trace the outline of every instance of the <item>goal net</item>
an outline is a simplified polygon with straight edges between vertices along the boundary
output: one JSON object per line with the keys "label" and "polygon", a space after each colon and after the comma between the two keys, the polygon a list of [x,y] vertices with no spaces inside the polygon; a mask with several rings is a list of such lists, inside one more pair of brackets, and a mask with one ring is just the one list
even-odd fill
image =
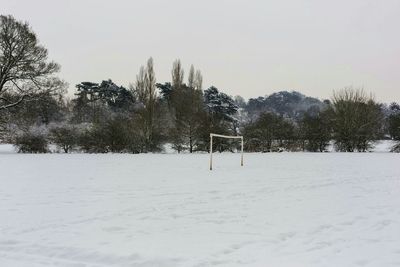
{"label": "goal net", "polygon": [[240,163],[242,167],[243,165],[243,136],[231,136],[216,134],[210,133],[210,170],[212,170],[213,162],[213,156],[212,158],[213,152],[213,139],[214,137],[232,139],[241,139],[241,159]]}

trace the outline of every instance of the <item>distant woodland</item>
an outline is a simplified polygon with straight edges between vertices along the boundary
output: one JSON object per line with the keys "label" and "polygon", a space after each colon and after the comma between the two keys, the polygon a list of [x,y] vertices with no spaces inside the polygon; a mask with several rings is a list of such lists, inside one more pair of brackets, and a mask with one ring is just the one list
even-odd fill
{"label": "distant woodland", "polygon": [[[377,140],[388,139],[398,141],[391,151],[400,152],[400,105],[394,102],[389,104],[379,103],[370,95],[360,88],[340,88],[332,93],[332,98],[323,100],[307,96],[295,91],[283,91],[246,100],[240,96],[231,96],[224,93],[222,88],[210,87],[204,89],[202,72],[192,65],[189,70],[184,70],[179,59],[172,63],[170,81],[157,81],[152,57],[145,63],[129,85],[118,85],[107,77],[100,81],[83,81],[75,86],[74,97],[67,97],[67,84],[57,76],[61,66],[48,59],[47,49],[42,45],[28,23],[19,21],[9,15],[0,17],[0,142],[14,144],[21,153],[46,153],[55,147],[59,152],[116,153],[136,153],[161,152],[167,144],[178,152],[209,151],[209,134],[244,135],[245,150],[249,152],[300,151],[325,152],[329,143],[333,143],[337,151],[354,152],[368,152]],[[213,149],[220,152],[237,150],[238,142],[216,138]]]}

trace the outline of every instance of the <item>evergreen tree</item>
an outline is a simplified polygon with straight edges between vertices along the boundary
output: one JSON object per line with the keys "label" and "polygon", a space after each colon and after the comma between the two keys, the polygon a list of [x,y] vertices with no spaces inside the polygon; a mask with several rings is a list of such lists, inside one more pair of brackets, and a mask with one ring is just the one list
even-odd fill
{"label": "evergreen tree", "polygon": [[135,106],[135,98],[131,91],[128,90],[122,86],[118,86],[110,80],[103,80],[101,83],[85,82],[76,85],[77,90],[76,94],[77,98],[73,100],[74,104],[73,113],[74,111],[74,121],[79,122],[89,122],[98,123],[103,120],[104,120],[107,115],[108,111],[124,113],[132,110]]}
{"label": "evergreen tree", "polygon": [[[232,98],[224,93],[220,92],[216,87],[212,86],[204,91],[204,97],[205,113],[200,117],[201,123],[198,131],[199,149],[200,150],[208,151],[209,133],[215,133],[229,135],[237,135],[238,131],[238,126],[236,118],[234,116],[237,112],[238,108]],[[231,151],[235,148],[235,144],[230,140],[217,138],[213,144],[213,150],[221,152],[227,150]]]}

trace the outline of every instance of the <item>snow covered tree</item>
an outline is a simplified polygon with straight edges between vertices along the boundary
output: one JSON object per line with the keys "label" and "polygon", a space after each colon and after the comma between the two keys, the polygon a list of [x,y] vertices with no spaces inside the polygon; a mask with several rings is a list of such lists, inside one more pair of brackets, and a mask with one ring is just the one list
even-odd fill
{"label": "snow covered tree", "polygon": [[234,100],[237,107],[238,105],[238,108],[244,108],[246,107],[246,103],[245,99],[241,96],[240,95],[236,95],[234,98]]}
{"label": "snow covered tree", "polygon": [[106,112],[104,103],[100,101],[99,94],[99,84],[91,82],[82,82],[76,86],[77,90],[76,96],[78,97],[73,100],[74,105],[73,110],[74,117],[74,121],[79,123],[84,122],[98,123],[104,116]]}
{"label": "snow covered tree", "polygon": [[268,112],[272,112],[287,118],[290,118],[294,120],[299,120],[310,108],[315,107],[319,108],[320,110],[326,107],[326,103],[322,102],[316,98],[308,97],[296,91],[289,92],[287,91],[280,91],[265,97],[250,98],[246,106],[245,105],[245,110],[248,114],[251,119],[256,119],[262,113]]}
{"label": "snow covered tree", "polygon": [[163,84],[157,83],[156,86],[157,88],[160,92],[161,99],[166,101],[170,107],[171,104],[171,102],[172,92],[173,88],[171,83],[170,82],[166,82]]}
{"label": "snow covered tree", "polygon": [[48,145],[48,130],[45,126],[41,125],[42,126],[32,126],[27,130],[18,132],[14,141],[14,146],[17,146],[18,152],[25,153],[45,153],[49,152]]}
{"label": "snow covered tree", "polygon": [[131,91],[128,90],[122,86],[118,86],[110,80],[103,80],[101,83],[85,82],[76,85],[77,91],[76,95],[78,97],[72,101],[75,103],[74,109],[75,117],[75,121],[82,122],[99,122],[105,117],[108,109],[113,112],[127,112],[133,109],[136,103],[134,96]]}
{"label": "snow covered tree", "polygon": [[[204,105],[205,113],[201,115],[200,119],[201,123],[197,132],[199,143],[199,149],[206,151],[208,150],[209,135],[211,132],[220,134],[233,135],[237,135],[238,126],[237,121],[234,116],[237,112],[238,108],[232,98],[224,93],[220,92],[216,87],[212,86],[204,91]],[[234,150],[234,145],[231,140],[223,139],[216,139],[213,145],[215,151]]]}
{"label": "snow covered tree", "polygon": [[132,93],[122,86],[118,86],[110,80],[102,81],[99,86],[98,96],[100,100],[107,104],[114,112],[121,112],[126,111],[133,107],[135,102],[134,95],[133,97]]}
{"label": "snow covered tree", "polygon": [[233,99],[229,96],[224,93],[220,92],[216,87],[212,86],[206,90],[205,89],[204,95],[204,99],[206,107],[211,115],[219,119],[232,122],[236,119],[232,116],[237,113],[238,107]]}

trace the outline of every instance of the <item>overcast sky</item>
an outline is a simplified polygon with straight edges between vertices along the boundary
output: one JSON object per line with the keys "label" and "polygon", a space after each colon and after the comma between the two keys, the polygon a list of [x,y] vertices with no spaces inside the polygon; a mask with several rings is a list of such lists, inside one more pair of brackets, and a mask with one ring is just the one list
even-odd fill
{"label": "overcast sky", "polygon": [[205,88],[212,85],[231,95],[241,95],[246,98],[266,95],[279,90],[298,90],[305,94],[322,98],[329,98],[334,90],[348,86],[361,87],[375,95],[377,100],[387,102],[400,101],[400,0],[337,0],[333,1],[313,0],[197,0],[144,0],[140,1],[64,0],[0,0],[0,14],[11,14],[20,20],[28,21],[42,42],[49,50],[50,58],[62,65],[60,76],[70,84],[69,89],[71,94],[75,90],[74,85],[82,81],[99,81],[110,78],[115,82],[125,86],[134,81],[139,68],[150,56],[154,57],[157,82],[170,81],[171,64],[177,57],[181,60],[187,72],[191,63],[203,72]]}

